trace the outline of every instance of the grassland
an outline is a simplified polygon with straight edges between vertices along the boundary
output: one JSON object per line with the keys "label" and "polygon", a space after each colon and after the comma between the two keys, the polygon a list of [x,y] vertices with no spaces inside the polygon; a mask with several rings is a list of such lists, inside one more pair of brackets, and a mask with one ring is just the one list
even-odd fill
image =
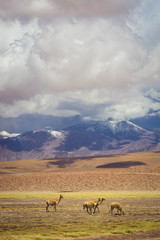
{"label": "grassland", "polygon": [[[79,192],[67,192],[61,193],[64,198],[59,204],[56,214],[51,207],[49,212],[45,212],[45,201],[47,198],[58,199],[60,193],[46,192],[4,192],[0,194],[0,202],[1,206],[0,211],[0,239],[4,240],[8,239],[9,240],[19,239],[23,240],[30,239],[38,240],[61,239],[87,238],[105,236],[114,236],[118,234],[125,236],[125,240],[130,234],[134,234],[138,232],[144,233],[153,230],[157,232],[160,227],[160,192]],[[106,199],[100,207],[100,213],[96,212],[94,215],[90,215],[85,212],[82,212],[82,205],[85,200],[97,199],[99,197],[103,197]],[[125,212],[124,216],[117,215],[111,216],[109,213],[109,204],[115,200],[121,203]]]}
{"label": "grassland", "polygon": [[[76,239],[91,240],[95,239],[104,240],[160,240],[160,153],[153,153],[137,153],[99,157],[78,158],[66,159],[41,159],[7,162],[0,162],[0,240],[63,240]],[[96,200],[100,197],[106,198],[100,207],[100,212],[90,215],[86,212],[82,212],[82,205],[85,200]],[[124,216],[116,215],[112,216],[109,214],[110,202],[116,201],[121,203],[125,212]],[[51,207],[46,213],[46,199],[58,199],[61,193],[64,198],[57,207],[56,214]]]}

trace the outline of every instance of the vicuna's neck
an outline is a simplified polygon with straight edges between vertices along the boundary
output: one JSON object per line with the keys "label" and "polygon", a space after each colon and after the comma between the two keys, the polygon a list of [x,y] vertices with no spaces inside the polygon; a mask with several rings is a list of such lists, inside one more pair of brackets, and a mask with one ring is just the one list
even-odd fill
{"label": "vicuna's neck", "polygon": [[58,205],[61,199],[61,196],[60,196],[58,201],[57,204]]}

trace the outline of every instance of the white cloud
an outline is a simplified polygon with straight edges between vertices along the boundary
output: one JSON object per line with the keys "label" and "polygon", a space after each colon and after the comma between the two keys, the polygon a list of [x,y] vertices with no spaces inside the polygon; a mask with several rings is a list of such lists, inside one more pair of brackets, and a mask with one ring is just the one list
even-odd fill
{"label": "white cloud", "polygon": [[[151,99],[148,94],[156,96],[158,92],[160,80],[160,38],[158,34],[155,34],[157,25],[152,28],[152,22],[145,23],[146,15],[150,5],[150,11],[158,13],[159,3],[152,4],[147,0],[132,1],[120,0],[114,1],[98,0],[87,1],[59,0],[48,1],[42,0],[24,1],[11,0],[7,1],[1,1],[0,20],[1,37],[0,42],[0,62],[1,66],[0,73],[0,89],[1,115],[6,116],[15,116],[20,114],[36,112],[57,115],[67,115],[80,114],[86,118],[93,118],[104,119],[108,117],[129,118],[145,115],[149,111],[158,109],[157,99]],[[154,17],[154,22],[160,20],[160,15]],[[151,37],[149,41],[144,40],[147,36]]]}
{"label": "white cloud", "polygon": [[153,88],[151,88],[147,91],[149,92],[146,92],[146,96],[153,99],[153,100],[160,101],[160,89],[159,91]]}
{"label": "white cloud", "polygon": [[146,60],[147,56],[147,50],[126,28],[122,29],[118,26],[109,21],[102,19],[91,22],[87,20],[80,21],[75,24],[68,22],[56,22],[56,24],[51,26],[47,29],[44,29],[36,43],[36,47],[31,54],[30,59],[34,73],[37,74],[40,81],[44,89],[58,91],[78,90],[98,88],[109,88],[107,87],[120,88],[126,87],[131,83],[140,80],[135,77],[137,73]]}

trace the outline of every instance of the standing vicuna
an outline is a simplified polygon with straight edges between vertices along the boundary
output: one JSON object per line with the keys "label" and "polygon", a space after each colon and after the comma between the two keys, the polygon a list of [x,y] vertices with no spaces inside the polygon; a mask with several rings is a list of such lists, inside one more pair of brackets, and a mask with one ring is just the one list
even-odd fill
{"label": "standing vicuna", "polygon": [[56,207],[59,203],[63,197],[61,194],[58,201],[54,200],[46,200],[46,211],[49,212],[48,208],[49,206],[53,206],[55,210],[56,213]]}
{"label": "standing vicuna", "polygon": [[95,211],[97,207],[98,211],[99,213],[99,207],[98,207],[105,199],[106,198],[101,198],[101,200],[97,205],[95,209]]}
{"label": "standing vicuna", "polygon": [[[92,214],[92,210],[93,208],[93,213],[95,213],[96,208],[97,208],[101,201],[100,197],[99,199],[98,197],[98,201],[87,201],[83,203],[83,206],[82,211],[86,208],[87,209],[87,213],[90,214]],[[90,211],[91,212],[88,211],[89,209]]]}
{"label": "standing vicuna", "polygon": [[123,210],[122,211],[122,206],[119,204],[121,203],[113,202],[110,204],[110,209],[109,214],[111,211],[111,215],[113,215],[113,209],[116,208],[117,209],[117,213],[118,215],[120,211],[120,215],[124,215],[125,214]]}

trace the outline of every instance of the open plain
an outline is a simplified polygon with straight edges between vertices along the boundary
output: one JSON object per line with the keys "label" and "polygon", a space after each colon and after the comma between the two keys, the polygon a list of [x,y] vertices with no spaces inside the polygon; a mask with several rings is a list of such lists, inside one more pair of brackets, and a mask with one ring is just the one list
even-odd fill
{"label": "open plain", "polygon": [[[135,239],[156,240],[160,239],[160,152],[151,153],[138,153],[119,155],[113,155],[101,157],[76,158],[62,159],[46,159],[27,160],[7,162],[0,162],[0,239],[4,240],[19,239],[49,240],[50,239],[99,239],[108,240]],[[106,199],[99,207],[100,211],[90,215],[86,212],[82,212],[82,205],[85,200],[96,200],[100,197]],[[121,203],[125,212],[124,217],[117,214],[112,216],[108,213],[110,208],[110,202],[116,201]],[[60,193],[64,197],[57,207],[56,214],[51,207],[48,212],[46,212],[46,199],[54,199],[58,200]]]}

